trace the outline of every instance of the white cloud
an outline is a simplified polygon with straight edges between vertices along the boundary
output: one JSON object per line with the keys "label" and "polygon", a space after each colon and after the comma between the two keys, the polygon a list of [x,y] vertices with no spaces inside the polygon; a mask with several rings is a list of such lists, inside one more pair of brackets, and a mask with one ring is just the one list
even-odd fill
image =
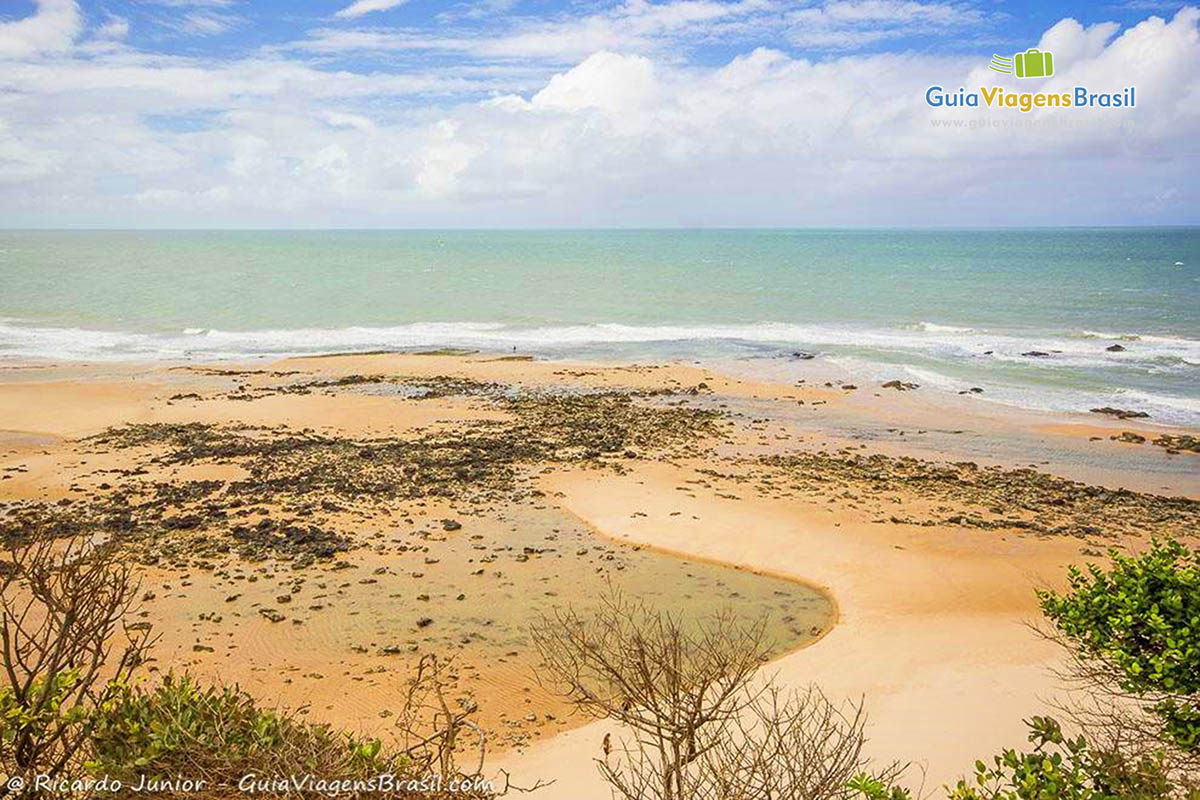
{"label": "white cloud", "polygon": [[354,3],[338,11],[334,16],[338,18],[356,18],[373,12],[390,10],[403,4],[407,0],[356,0]]}
{"label": "white cloud", "polygon": [[95,29],[94,36],[100,39],[117,40],[125,38],[129,34],[130,26],[128,20],[122,17],[110,14],[107,18],[106,22]]}
{"label": "white cloud", "polygon": [[647,58],[635,55],[627,56],[609,52],[599,52],[568,72],[553,76],[546,87],[531,97],[530,107],[571,112],[589,109],[599,109],[614,115],[630,112],[646,107],[658,95],[653,63]]}
{"label": "white cloud", "polygon": [[517,4],[517,0],[474,0],[470,2],[457,4],[438,14],[438,20],[442,22],[451,22],[461,19],[467,19],[478,20],[496,16],[508,11]]}
{"label": "white cloud", "polygon": [[171,27],[185,34],[200,36],[206,36],[222,34],[230,30],[238,24],[238,18],[231,15],[211,12],[189,12],[177,21],[171,23]]}
{"label": "white cloud", "polygon": [[[1056,76],[1030,85],[1061,92],[1077,83],[1098,89],[1137,84],[1138,108],[1128,111],[1071,111],[1078,129],[1037,131],[934,128],[931,121],[968,117],[1019,118],[1015,113],[929,109],[923,100],[926,86],[1026,85],[986,69],[988,51],[974,58],[902,52],[811,61],[775,48],[755,48],[721,66],[698,66],[648,45],[706,15],[732,13],[701,2],[667,6],[623,5],[619,34],[647,44],[646,50],[599,48],[531,83],[526,66],[467,65],[444,71],[350,72],[280,55],[218,61],[147,53],[122,45],[84,57],[53,53],[0,57],[0,218],[13,225],[352,225],[657,225],[1117,223],[1196,221],[1200,168],[1192,154],[1200,122],[1200,12],[1186,8],[1169,21],[1152,17],[1129,29],[1064,20],[1045,31],[1040,44],[1056,53]],[[883,18],[886,12],[927,23],[934,11],[859,3],[830,15]],[[1031,219],[1010,198],[1036,185],[1056,218]],[[602,16],[594,40],[607,41],[617,17]],[[1093,124],[1116,118],[1133,121],[1131,130]],[[495,91],[484,100],[450,99]]]}
{"label": "white cloud", "polygon": [[75,0],[37,0],[35,15],[10,22],[0,23],[0,57],[26,57],[42,53],[65,51],[69,49],[83,29],[82,16]]}
{"label": "white cloud", "polygon": [[431,36],[427,31],[387,28],[361,30],[321,29],[311,31],[308,39],[292,44],[293,49],[322,53],[369,50],[441,51],[467,54],[482,59],[538,59],[558,63],[577,61],[601,50],[647,53],[678,49],[685,40],[714,41],[726,34],[736,34],[736,38],[759,35],[782,21],[771,0],[670,0],[658,4],[642,0],[630,0],[599,13],[548,19],[518,17],[512,25],[482,32],[470,31]]}
{"label": "white cloud", "polygon": [[303,62],[272,58],[254,58],[215,64],[184,57],[151,56],[125,50],[96,58],[0,63],[0,94],[9,93],[11,112],[59,108],[63,114],[112,112],[169,114],[195,112],[217,112],[250,105],[261,109],[263,114],[291,111],[294,106],[318,108],[323,116],[334,100],[352,104],[368,100],[381,101],[390,97],[432,94],[480,93],[507,86],[503,74],[476,78],[452,72],[362,74],[346,71],[321,70]]}
{"label": "white cloud", "polygon": [[1100,55],[1111,39],[1120,30],[1120,25],[1114,22],[1096,24],[1086,28],[1073,18],[1068,18],[1060,21],[1044,33],[1039,42],[1038,48],[1052,52],[1060,63],[1070,63],[1081,60],[1093,59]]}
{"label": "white cloud", "polygon": [[911,0],[833,0],[822,5],[798,10],[787,15],[789,26],[788,37],[794,44],[829,49],[849,49],[887,40],[932,33],[967,29],[982,23],[986,18],[982,12],[969,7],[942,2],[924,3]]}
{"label": "white cloud", "polygon": [[372,120],[367,117],[360,115],[333,111],[326,114],[326,119],[330,126],[351,128],[361,130],[374,130],[376,127]]}
{"label": "white cloud", "polygon": [[232,6],[238,0],[145,0],[156,5],[169,7],[182,8],[198,7],[199,8],[222,8]]}
{"label": "white cloud", "polygon": [[6,182],[20,182],[34,180],[48,175],[58,170],[64,159],[64,155],[44,147],[35,148],[23,142],[21,137],[8,130],[8,126],[0,118],[0,187]]}
{"label": "white cloud", "polygon": [[536,59],[558,64],[576,62],[599,50],[680,56],[681,51],[705,43],[759,42],[773,37],[807,47],[841,50],[921,34],[967,31],[988,21],[989,16],[960,4],[906,0],[827,0],[822,4],[796,10],[772,0],[667,0],[663,2],[627,0],[606,10],[577,16],[565,15],[550,19],[517,17],[508,25],[499,23],[483,33],[467,29],[432,35],[426,30],[395,28],[346,29],[326,28],[310,31],[309,38],[292,44],[291,49],[320,53],[335,53],[368,50],[389,51],[438,51],[465,54],[478,59]]}

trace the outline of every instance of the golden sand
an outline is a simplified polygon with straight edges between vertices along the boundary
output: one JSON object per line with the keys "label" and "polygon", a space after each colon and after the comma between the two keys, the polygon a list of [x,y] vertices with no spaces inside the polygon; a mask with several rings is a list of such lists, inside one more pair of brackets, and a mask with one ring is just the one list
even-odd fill
{"label": "golden sand", "polygon": [[[580,458],[522,465],[523,500],[479,502],[433,497],[355,506],[328,514],[328,524],[353,531],[356,547],[307,569],[230,557],[208,568],[163,560],[144,569],[145,613],[163,635],[154,666],[236,683],[271,701],[305,709],[311,718],[386,736],[411,660],[423,651],[454,655],[460,692],[473,697],[502,754],[496,763],[524,781],[555,780],[541,797],[609,797],[591,762],[608,727],[567,715],[563,702],[537,683],[524,625],[553,604],[586,601],[610,578],[655,604],[691,616],[731,603],[748,616],[768,612],[781,656],[768,667],[787,686],[816,682],[832,697],[864,697],[870,716],[871,753],[883,760],[913,760],[933,785],[952,780],[976,758],[1023,739],[1021,719],[1045,711],[1061,690],[1050,673],[1058,654],[1027,626],[1039,616],[1032,588],[1061,582],[1064,568],[1114,544],[1136,548],[1137,539],[1107,535],[1055,536],[946,524],[938,502],[903,489],[872,494],[849,484],[794,492],[762,466],[762,456],[821,450],[1027,466],[1079,480],[1163,494],[1200,495],[1196,456],[1111,441],[1111,430],[1157,431],[1142,424],[1020,413],[969,400],[940,401],[868,387],[792,386],[729,376],[695,366],[572,364],[466,355],[363,355],[197,366],[34,365],[0,372],[0,501],[84,500],[129,471],[144,469],[147,481],[245,480],[245,463],[155,463],[156,450],[91,447],[80,440],[126,423],[275,426],[358,439],[417,436],[510,419],[504,405],[464,393],[421,399],[386,381],[291,393],[278,388],[363,375],[470,379],[521,392],[635,392],[646,407],[719,411],[717,432],[700,449]],[[264,503],[246,522],[286,511]],[[930,524],[896,522],[923,516]]]}

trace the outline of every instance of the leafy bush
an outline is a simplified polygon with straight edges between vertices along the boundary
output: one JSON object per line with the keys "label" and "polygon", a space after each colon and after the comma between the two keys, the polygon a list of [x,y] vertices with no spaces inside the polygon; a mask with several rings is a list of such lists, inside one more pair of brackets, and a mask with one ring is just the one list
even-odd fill
{"label": "leafy bush", "polygon": [[30,682],[29,694],[35,697],[45,697],[44,701],[34,706],[24,704],[19,701],[17,694],[11,686],[0,687],[0,743],[6,746],[12,746],[23,730],[32,728],[45,729],[61,717],[66,725],[80,722],[87,716],[81,708],[63,709],[63,705],[72,694],[80,679],[77,670],[70,669],[56,673],[52,679],[35,679]]}
{"label": "leafy bush", "polygon": [[1109,570],[1090,564],[1086,571],[1071,567],[1069,574],[1070,591],[1064,594],[1048,591],[1038,592],[1042,610],[1078,655],[1084,680],[1110,692],[1113,686],[1141,703],[1161,724],[1161,740],[1186,752],[1200,752],[1200,707],[1197,703],[1197,692],[1200,688],[1200,554],[1175,541],[1156,541],[1144,555],[1126,556],[1114,550],[1110,554],[1113,563]]}
{"label": "leafy bush", "polygon": [[1171,797],[1171,787],[1160,759],[1145,757],[1132,762],[1120,754],[1094,751],[1083,736],[1072,739],[1066,737],[1057,721],[1048,717],[1035,717],[1029,721],[1031,750],[1023,752],[1007,748],[993,758],[991,766],[982,761],[976,761],[973,783],[961,779],[948,796],[953,800],[1153,800]]}
{"label": "leafy bush", "polygon": [[151,690],[125,686],[98,710],[91,736],[88,769],[97,775],[106,775],[128,782],[136,782],[137,776],[170,777],[182,775],[215,783],[235,784],[243,774],[313,774],[331,778],[370,777],[404,765],[394,765],[382,756],[379,740],[360,741],[322,725],[304,722],[274,711],[260,709],[252,697],[238,688],[203,686],[186,676],[168,675]]}
{"label": "leafy bush", "polygon": [[852,779],[848,784],[847,788],[868,800],[912,800],[912,795],[910,790],[892,784],[886,778],[866,773],[861,773]]}
{"label": "leafy bush", "polygon": [[[312,797],[325,795],[327,790],[312,784],[340,785],[337,796],[475,800],[497,796],[489,784],[481,779],[482,762],[476,772],[465,775],[438,743],[445,739],[445,728],[427,733],[418,748],[386,750],[378,739],[361,739],[322,724],[305,721],[287,712],[262,708],[251,695],[236,687],[219,687],[197,682],[191,677],[168,674],[153,688],[123,684],[94,712],[83,765],[94,777],[120,781],[126,788],[148,782],[183,778],[203,784],[203,790],[183,789],[176,793],[193,799],[229,797],[246,775],[271,785],[255,789],[258,795],[277,797]],[[429,685],[430,677],[419,675],[410,682],[417,690]],[[288,778],[301,779],[311,777],[310,785],[288,785]]]}
{"label": "leafy bush", "polygon": [[[1132,758],[1120,753],[1095,749],[1081,736],[1072,739],[1065,736],[1058,722],[1050,717],[1034,717],[1027,722],[1032,750],[1005,749],[988,763],[977,760],[973,777],[959,781],[953,788],[947,787],[948,800],[1167,800],[1171,798],[1196,798],[1171,782],[1161,758],[1145,756]],[[912,800],[911,792],[887,780],[863,773],[852,780],[848,786],[865,800]]]}

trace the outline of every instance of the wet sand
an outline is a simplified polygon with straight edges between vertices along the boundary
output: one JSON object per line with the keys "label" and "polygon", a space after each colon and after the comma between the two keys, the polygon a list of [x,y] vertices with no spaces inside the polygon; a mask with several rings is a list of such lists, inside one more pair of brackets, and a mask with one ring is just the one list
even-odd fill
{"label": "wet sand", "polygon": [[[504,765],[516,778],[556,780],[543,797],[608,797],[591,763],[606,727],[574,717],[536,681],[523,630],[533,615],[558,602],[584,601],[610,578],[654,603],[689,615],[730,604],[748,617],[767,611],[781,657],[769,666],[789,686],[817,681],[831,697],[864,695],[871,718],[871,754],[919,762],[933,785],[951,780],[978,757],[1023,740],[1021,718],[1043,712],[1059,690],[1049,671],[1058,655],[1024,625],[1038,616],[1032,588],[1061,581],[1065,565],[1094,557],[1109,546],[1136,547],[1148,532],[1186,534],[1199,513],[1188,501],[1165,501],[1158,495],[1200,496],[1200,456],[1151,444],[1164,430],[1141,421],[1030,414],[963,400],[945,401],[873,387],[796,386],[727,375],[696,366],[565,364],[476,355],[345,355],[238,365],[4,365],[0,377],[0,499],[9,509],[74,500],[55,511],[106,520],[114,509],[97,501],[119,492],[131,499],[148,533],[130,546],[145,565],[146,615],[164,635],[154,665],[232,682],[319,719],[386,736],[407,665],[420,652],[454,654],[460,695],[477,703]],[[483,435],[507,454],[504,459],[469,458],[447,471],[443,443]],[[971,461],[999,472],[953,472],[897,460],[909,455],[934,462]],[[563,405],[561,398],[622,394],[618,405]],[[438,473],[438,482],[406,484],[414,458]],[[156,485],[210,487],[180,499]],[[131,423],[149,426],[137,437],[102,432]],[[1043,487],[1008,502],[1008,486]],[[1127,431],[1146,436],[1144,445],[1111,439]],[[1131,491],[1098,494],[1083,484]]]}
{"label": "wet sand", "polygon": [[[119,535],[142,564],[143,617],[161,636],[151,671],[181,670],[245,688],[254,694],[339,726],[384,738],[394,734],[397,707],[416,659],[429,652],[452,660],[455,700],[478,707],[477,719],[491,734],[491,748],[515,747],[583,721],[537,680],[527,626],[557,605],[589,606],[610,584],[652,606],[693,619],[732,605],[747,623],[761,616],[777,654],[800,648],[827,632],[835,617],[831,599],[806,584],[612,541],[546,499],[525,476],[554,466],[534,463],[465,465],[482,474],[413,488],[409,493],[356,493],[354,466],[370,449],[395,446],[421,437],[475,435],[512,415],[496,398],[520,397],[514,381],[492,386],[493,363],[512,370],[519,361],[478,362],[482,376],[465,382],[444,379],[443,368],[460,367],[462,359],[414,357],[404,372],[384,371],[380,380],[347,381],[314,358],[290,365],[148,369],[50,368],[40,381],[5,381],[0,391],[10,429],[0,433],[0,502],[6,502],[9,525],[48,504],[52,518],[103,527],[132,504],[146,506]],[[353,437],[349,459],[336,447],[338,476],[312,490],[290,473],[282,486],[257,491],[259,483],[279,479],[244,459],[172,451],[173,435],[194,435],[192,427],[260,443],[286,429],[314,436]],[[335,471],[332,452],[306,456],[318,473]],[[139,433],[126,441],[121,432],[163,429],[163,440]],[[263,460],[288,460],[286,449],[264,451]],[[555,391],[595,390],[598,386],[563,385]],[[312,547],[331,547],[325,558],[312,558]],[[431,363],[436,381],[419,383]],[[282,537],[300,531],[294,548]],[[631,462],[623,446],[618,466]]]}

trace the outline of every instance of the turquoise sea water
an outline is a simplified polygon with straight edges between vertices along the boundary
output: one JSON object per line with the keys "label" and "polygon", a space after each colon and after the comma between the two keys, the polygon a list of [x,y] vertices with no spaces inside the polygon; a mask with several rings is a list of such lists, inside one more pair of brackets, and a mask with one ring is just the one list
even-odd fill
{"label": "turquoise sea water", "polygon": [[1159,421],[1200,424],[1200,228],[907,231],[883,230],[427,232],[0,232],[0,358],[199,359],[332,351],[450,346],[610,358],[784,359],[799,349],[867,378],[898,377],[952,390],[981,385],[990,399],[1043,408],[1084,409],[1098,403],[1150,410]]}

